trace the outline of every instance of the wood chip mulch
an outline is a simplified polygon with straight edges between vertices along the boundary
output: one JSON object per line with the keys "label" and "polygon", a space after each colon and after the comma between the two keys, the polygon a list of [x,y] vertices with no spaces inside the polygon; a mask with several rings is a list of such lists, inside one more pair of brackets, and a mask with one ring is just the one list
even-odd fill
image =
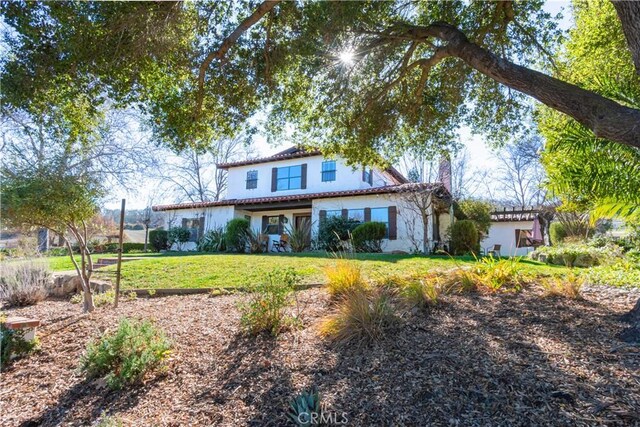
{"label": "wood chip mulch", "polygon": [[[584,292],[582,301],[541,297],[541,292],[531,288],[518,294],[449,296],[434,310],[405,312],[401,324],[383,341],[366,348],[335,348],[316,334],[319,320],[332,309],[324,289],[301,290],[299,297],[305,327],[277,337],[244,337],[240,332],[237,304],[242,294],[212,298],[205,295],[182,296],[124,301],[116,311],[104,306],[88,317],[79,314],[79,306],[65,301],[47,301],[33,307],[5,310],[8,314],[41,318],[45,324],[38,329],[42,348],[0,374],[0,426],[95,425],[106,412],[118,418],[123,425],[194,426],[285,426],[288,401],[299,391],[316,385],[328,410],[347,420],[347,425],[449,425],[453,426],[548,425],[640,425],[640,346],[623,345],[615,336],[625,326],[618,319],[640,296],[639,291],[593,288]],[[86,381],[76,368],[87,341],[114,326],[122,316],[153,318],[176,342],[167,373],[149,377],[144,384],[112,392],[100,380]]]}

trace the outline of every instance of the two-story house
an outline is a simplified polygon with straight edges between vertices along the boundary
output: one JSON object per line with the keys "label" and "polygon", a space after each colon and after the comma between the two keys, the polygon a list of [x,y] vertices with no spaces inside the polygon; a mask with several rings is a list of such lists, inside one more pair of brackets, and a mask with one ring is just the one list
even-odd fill
{"label": "two-story house", "polygon": [[[153,210],[166,212],[173,225],[181,225],[192,229],[192,241],[183,247],[187,250],[193,250],[200,235],[208,230],[223,226],[232,218],[241,217],[248,219],[252,228],[270,236],[270,248],[289,227],[299,227],[310,224],[314,235],[318,226],[324,218],[337,215],[363,222],[378,221],[387,224],[387,237],[382,244],[384,252],[421,250],[426,239],[425,247],[430,248],[441,239],[449,222],[448,209],[450,195],[441,183],[411,183],[394,168],[382,169],[366,167],[355,169],[339,158],[325,158],[319,151],[308,151],[293,147],[272,156],[216,165],[228,171],[227,197],[218,201],[154,206]],[[413,199],[415,194],[427,195],[428,203],[418,206]]]}

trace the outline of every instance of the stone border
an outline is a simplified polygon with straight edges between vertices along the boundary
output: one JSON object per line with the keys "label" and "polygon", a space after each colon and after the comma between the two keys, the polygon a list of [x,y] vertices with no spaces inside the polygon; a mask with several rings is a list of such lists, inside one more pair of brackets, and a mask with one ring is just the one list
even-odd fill
{"label": "stone border", "polygon": [[[247,288],[237,287],[217,287],[213,288],[163,288],[155,289],[151,288],[143,289],[127,289],[119,291],[121,294],[126,295],[134,292],[139,297],[154,297],[175,296],[184,295],[207,294],[217,291],[224,291],[231,293],[243,293],[247,292]],[[312,284],[301,284],[294,287],[295,290],[303,290],[322,287],[326,284],[318,283],[314,283]],[[226,294],[222,292],[215,296]]]}

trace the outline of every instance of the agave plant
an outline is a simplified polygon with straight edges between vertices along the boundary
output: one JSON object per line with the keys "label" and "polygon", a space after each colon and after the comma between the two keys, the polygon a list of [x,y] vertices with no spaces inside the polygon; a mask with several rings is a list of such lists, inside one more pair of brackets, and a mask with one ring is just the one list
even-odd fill
{"label": "agave plant", "polygon": [[222,227],[218,227],[210,230],[205,233],[202,237],[198,243],[198,251],[207,252],[221,252],[226,250],[225,236],[225,232]]}
{"label": "agave plant", "polygon": [[321,398],[319,392],[315,390],[305,390],[290,401],[290,408],[288,414],[289,418],[299,427],[307,427],[319,424],[321,420]]}

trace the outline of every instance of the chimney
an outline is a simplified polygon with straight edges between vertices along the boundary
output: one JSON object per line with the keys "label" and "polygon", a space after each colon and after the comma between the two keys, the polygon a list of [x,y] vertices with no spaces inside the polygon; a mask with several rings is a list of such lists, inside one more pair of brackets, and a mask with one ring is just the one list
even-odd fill
{"label": "chimney", "polygon": [[442,183],[447,190],[447,191],[451,192],[452,183],[451,168],[451,163],[448,154],[442,157],[439,164],[438,175],[438,181]]}

